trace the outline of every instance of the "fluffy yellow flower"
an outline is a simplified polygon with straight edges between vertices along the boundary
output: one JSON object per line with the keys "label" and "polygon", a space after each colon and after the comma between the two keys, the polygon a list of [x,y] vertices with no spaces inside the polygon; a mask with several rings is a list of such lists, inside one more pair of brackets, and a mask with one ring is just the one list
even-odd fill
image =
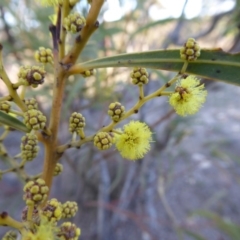
{"label": "fluffy yellow flower", "polygon": [[197,112],[205,101],[206,100],[207,92],[204,88],[204,84],[200,84],[200,80],[193,76],[189,76],[185,79],[181,79],[178,83],[175,89],[175,93],[171,94],[169,98],[169,102],[171,106],[175,109],[176,113],[182,116],[184,116],[194,114]]}
{"label": "fluffy yellow flower", "polygon": [[41,220],[39,226],[38,225],[34,226],[36,227],[35,231],[37,232],[33,233],[32,233],[31,229],[27,230],[27,227],[23,233],[22,231],[22,240],[52,240],[57,239],[56,235],[57,231],[57,229],[56,225],[53,224],[48,221],[46,217],[42,216],[40,216]]}
{"label": "fluffy yellow flower", "polygon": [[124,130],[120,135],[116,134],[114,135],[116,136],[115,141],[116,147],[122,156],[122,157],[130,160],[134,160],[142,158],[150,149],[150,143],[152,140],[152,133],[149,128],[146,124],[138,121],[131,121],[130,123],[124,126]]}

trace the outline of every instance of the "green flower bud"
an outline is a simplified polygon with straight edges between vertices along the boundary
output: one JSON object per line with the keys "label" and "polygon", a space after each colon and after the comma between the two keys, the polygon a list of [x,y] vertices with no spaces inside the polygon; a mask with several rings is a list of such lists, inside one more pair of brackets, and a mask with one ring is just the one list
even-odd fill
{"label": "green flower bud", "polygon": [[65,27],[67,31],[74,33],[80,32],[82,28],[86,25],[86,21],[84,17],[79,14],[80,13],[74,12],[76,13],[69,14],[64,20],[64,27]]}
{"label": "green flower bud", "polygon": [[25,99],[23,100],[28,109],[28,110],[35,109],[37,110],[38,108],[38,104],[36,100],[37,99],[31,98],[29,99]]}
{"label": "green flower bud", "polygon": [[26,135],[22,137],[21,142],[21,154],[22,160],[31,161],[37,156],[39,149],[40,148],[36,145],[38,144],[37,136],[34,134],[27,133]]}
{"label": "green flower bud", "polygon": [[44,180],[39,178],[39,179],[32,181],[30,181],[25,185],[23,190],[24,190],[23,200],[27,201],[26,202],[26,205],[38,205],[44,202],[47,198],[47,196],[49,189],[46,185]]}
{"label": "green flower bud", "polygon": [[111,103],[109,106],[108,114],[112,119],[113,121],[118,122],[119,120],[123,115],[125,111],[124,105],[123,107],[121,104],[122,103],[116,102],[115,103]]}
{"label": "green flower bud", "polygon": [[148,83],[148,73],[145,68],[143,68],[135,67],[131,73],[130,75],[132,80],[132,83],[136,85],[143,85]]}
{"label": "green flower bud", "polygon": [[42,214],[47,217],[48,221],[54,223],[60,220],[62,216],[62,206],[60,202],[59,203],[57,199],[53,199],[49,200],[42,210]]}
{"label": "green flower bud", "polygon": [[41,63],[53,63],[53,54],[51,49],[49,48],[40,47],[35,53],[34,56],[36,60],[37,61]]}
{"label": "green flower bud", "polygon": [[98,132],[94,137],[93,141],[95,146],[100,150],[106,150],[110,148],[112,146],[113,142],[113,136],[110,134],[106,132]]}
{"label": "green flower bud", "polygon": [[39,130],[44,128],[46,124],[46,120],[47,120],[45,116],[38,110],[34,109],[30,109],[24,113],[24,122],[27,127],[31,129],[38,130]]}
{"label": "green flower bud", "polygon": [[8,113],[10,111],[11,105],[6,101],[2,102],[0,102],[0,111],[2,111]]}
{"label": "green flower bud", "polygon": [[79,130],[80,130],[84,128],[85,126],[85,119],[82,115],[82,114],[75,112],[73,112],[69,120],[69,132],[72,133],[77,132],[78,134]]}
{"label": "green flower bud", "polygon": [[78,240],[79,236],[80,236],[81,232],[80,228],[77,228],[76,225],[70,222],[66,222],[64,223],[60,226],[59,231],[57,234],[57,236],[64,240]]}
{"label": "green flower bud", "polygon": [[95,70],[94,69],[90,69],[88,70],[87,70],[82,73],[81,73],[84,78],[89,77],[95,75]]}
{"label": "green flower bud", "polygon": [[54,176],[57,176],[61,174],[63,170],[63,165],[59,163],[57,163],[54,170]]}
{"label": "green flower bud", "polygon": [[197,42],[193,38],[189,38],[182,48],[180,50],[180,55],[181,59],[189,61],[195,61],[200,55],[200,47]]}
{"label": "green flower bud", "polygon": [[19,80],[20,81],[24,83],[24,85],[29,86],[33,86],[31,87],[36,88],[38,85],[43,83],[44,81],[45,73],[46,73],[43,67],[35,66],[23,66],[19,68],[21,69],[20,70],[18,74]]}
{"label": "green flower bud", "polygon": [[67,203],[66,201],[63,205],[62,203],[62,218],[70,218],[75,216],[78,210],[78,206],[76,202],[67,201]]}

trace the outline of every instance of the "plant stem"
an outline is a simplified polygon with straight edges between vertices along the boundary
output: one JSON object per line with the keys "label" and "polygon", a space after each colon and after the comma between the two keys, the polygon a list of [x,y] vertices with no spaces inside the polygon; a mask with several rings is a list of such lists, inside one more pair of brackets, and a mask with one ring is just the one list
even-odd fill
{"label": "plant stem", "polygon": [[21,99],[14,88],[13,87],[11,82],[3,66],[2,59],[2,48],[3,48],[1,44],[0,45],[0,77],[3,81],[7,87],[9,92],[9,94],[13,99],[13,100],[18,106],[22,111],[27,111],[27,107],[26,106]]}
{"label": "plant stem", "polygon": [[140,85],[139,88],[139,98],[142,99],[144,98],[144,89],[143,85]]}
{"label": "plant stem", "polygon": [[45,181],[46,184],[49,188],[49,193],[51,188],[54,173],[54,169],[56,165],[57,161],[59,157],[56,151],[58,135],[58,130],[60,122],[60,117],[63,99],[65,83],[67,77],[65,71],[59,63],[58,50],[54,48],[53,54],[54,58],[54,76],[55,76],[53,89],[52,106],[51,110],[49,127],[48,127],[50,134],[44,141],[45,153],[44,163],[42,177]]}
{"label": "plant stem", "polygon": [[74,45],[70,51],[67,55],[62,61],[63,64],[75,63],[80,53],[81,53],[88,41],[88,40],[95,30],[98,28],[99,24],[97,21],[97,16],[98,18],[99,13],[104,2],[104,0],[95,0],[91,2],[91,7],[88,14],[86,19],[86,23],[85,27],[81,30],[81,35],[80,35],[77,37]]}
{"label": "plant stem", "polygon": [[8,212],[3,212],[1,213],[0,214],[0,225],[7,226],[9,226],[15,228],[19,230],[23,227],[23,223],[19,222],[12,218],[6,213]]}
{"label": "plant stem", "polygon": [[42,177],[45,181],[46,185],[51,189],[52,182],[54,170],[55,167],[59,157],[56,152],[57,143],[58,135],[58,130],[60,122],[60,118],[64,91],[66,76],[63,70],[59,68],[59,73],[55,79],[53,97],[52,109],[50,117],[50,121],[49,128],[51,132],[51,136],[46,140],[45,145],[45,157],[44,162],[43,173]]}
{"label": "plant stem", "polygon": [[27,221],[31,221],[32,219],[33,212],[34,208],[34,205],[30,205],[28,206],[27,217]]}
{"label": "plant stem", "polygon": [[65,28],[63,27],[64,20],[68,15],[70,11],[69,5],[69,1],[63,1],[63,5],[61,11],[61,24],[59,25],[63,26],[59,29],[60,30],[60,34],[59,49],[59,59],[61,60],[65,55],[65,44],[67,32]]}

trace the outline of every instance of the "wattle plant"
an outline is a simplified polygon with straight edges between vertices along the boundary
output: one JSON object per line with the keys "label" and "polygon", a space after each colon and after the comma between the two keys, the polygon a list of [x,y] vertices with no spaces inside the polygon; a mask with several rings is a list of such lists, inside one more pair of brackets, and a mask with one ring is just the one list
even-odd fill
{"label": "wattle plant", "polygon": [[[89,0],[90,8],[85,19],[80,13],[76,12],[74,7],[78,1],[68,0],[41,0],[40,3],[44,6],[52,6],[56,12],[55,20],[49,27],[52,39],[52,49],[40,45],[34,56],[39,65],[19,67],[18,82],[13,83],[4,68],[2,56],[3,46],[0,44],[0,77],[8,89],[8,94],[0,98],[0,124],[5,130],[1,137],[0,157],[2,157],[11,163],[14,167],[4,170],[0,170],[0,177],[4,174],[17,170],[24,178],[29,180],[21,171],[22,167],[37,156],[39,150],[38,143],[43,143],[44,149],[44,159],[43,172],[33,177],[24,186],[24,198],[26,205],[22,215],[22,222],[17,221],[10,217],[5,210],[0,215],[0,225],[13,227],[18,230],[23,240],[42,239],[78,239],[81,230],[71,222],[66,222],[61,225],[56,225],[59,220],[72,217],[76,214],[78,208],[76,202],[67,202],[62,204],[56,199],[48,199],[52,184],[53,177],[58,175],[63,171],[63,167],[58,162],[65,151],[71,148],[78,148],[90,141],[99,151],[104,151],[114,146],[123,158],[129,160],[135,160],[143,158],[151,148],[152,133],[147,124],[137,121],[131,121],[120,129],[118,125],[132,115],[138,113],[144,104],[157,97],[168,97],[168,102],[179,115],[184,116],[195,114],[202,106],[208,94],[200,80],[201,77],[211,80],[222,81],[231,84],[240,84],[240,54],[228,54],[220,49],[202,49],[193,38],[188,39],[182,49],[149,51],[129,54],[125,53],[114,56],[91,60],[86,62],[77,62],[78,59],[92,35],[99,27],[98,16],[105,0]],[[132,82],[139,90],[139,95],[136,103],[131,109],[127,109],[119,102],[109,103],[109,108],[106,113],[109,117],[109,124],[101,128],[93,135],[87,135],[84,130],[87,120],[81,113],[73,112],[69,119],[69,141],[61,145],[59,143],[59,127],[66,83],[71,75],[81,74],[85,77],[92,76],[95,68],[126,67],[133,68],[130,77]],[[52,66],[52,71],[54,75],[54,81],[50,115],[45,117],[39,109],[35,98],[27,99],[24,93],[43,84],[46,72],[45,67],[46,63]],[[176,75],[160,88],[145,96],[144,86],[149,82],[147,69],[159,69],[176,72]],[[21,151],[17,156],[11,157],[6,150],[8,146],[4,146],[4,140],[7,136],[11,128],[26,133],[20,142]],[[66,35],[76,38],[72,47],[67,51]],[[12,239],[16,239],[16,234],[9,233],[3,238],[7,240],[9,235],[13,235]],[[174,91],[167,91],[171,85],[175,86]],[[19,164],[14,163],[16,158],[22,159]]]}

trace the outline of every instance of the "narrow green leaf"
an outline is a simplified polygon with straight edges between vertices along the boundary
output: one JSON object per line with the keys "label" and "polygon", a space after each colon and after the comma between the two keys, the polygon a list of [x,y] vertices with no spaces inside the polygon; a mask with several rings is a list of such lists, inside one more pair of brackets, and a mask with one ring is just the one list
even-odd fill
{"label": "narrow green leaf", "polygon": [[228,235],[230,238],[231,236],[231,240],[239,240],[240,238],[240,226],[229,221],[225,220],[218,215],[214,213],[205,211],[197,211],[192,215],[196,215],[205,217],[213,221],[217,228]]}
{"label": "narrow green leaf", "polygon": [[176,21],[176,18],[169,18],[167,19],[160,20],[152,22],[151,22],[147,24],[142,27],[139,28],[131,34],[130,39],[130,40],[134,38],[132,37],[135,37],[135,35],[144,31],[146,31],[152,28],[157,26],[158,25],[162,25],[172,21]]}
{"label": "narrow green leaf", "polygon": [[197,240],[207,240],[204,238],[200,235],[195,233],[188,230],[184,230],[184,233],[187,234],[187,235],[192,237]]}
{"label": "narrow green leaf", "polygon": [[[78,67],[86,69],[96,68],[119,67],[143,67],[151,69],[159,69],[171,71],[175,72],[179,72],[183,66],[183,62],[180,58],[179,50],[160,50],[136,53],[124,54],[92,60],[87,62],[81,63],[72,67],[75,69]],[[227,53],[219,49],[212,49],[208,50],[205,49],[201,50],[201,55],[195,62],[190,62],[185,73],[199,76],[205,78],[209,79],[213,79],[226,82],[230,84],[235,84],[240,85],[240,53],[234,54]]]}
{"label": "narrow green leaf", "polygon": [[17,130],[24,132],[30,132],[30,129],[29,129],[19,120],[14,117],[12,117],[12,116],[1,111],[0,112],[0,123],[4,125],[6,125]]}

